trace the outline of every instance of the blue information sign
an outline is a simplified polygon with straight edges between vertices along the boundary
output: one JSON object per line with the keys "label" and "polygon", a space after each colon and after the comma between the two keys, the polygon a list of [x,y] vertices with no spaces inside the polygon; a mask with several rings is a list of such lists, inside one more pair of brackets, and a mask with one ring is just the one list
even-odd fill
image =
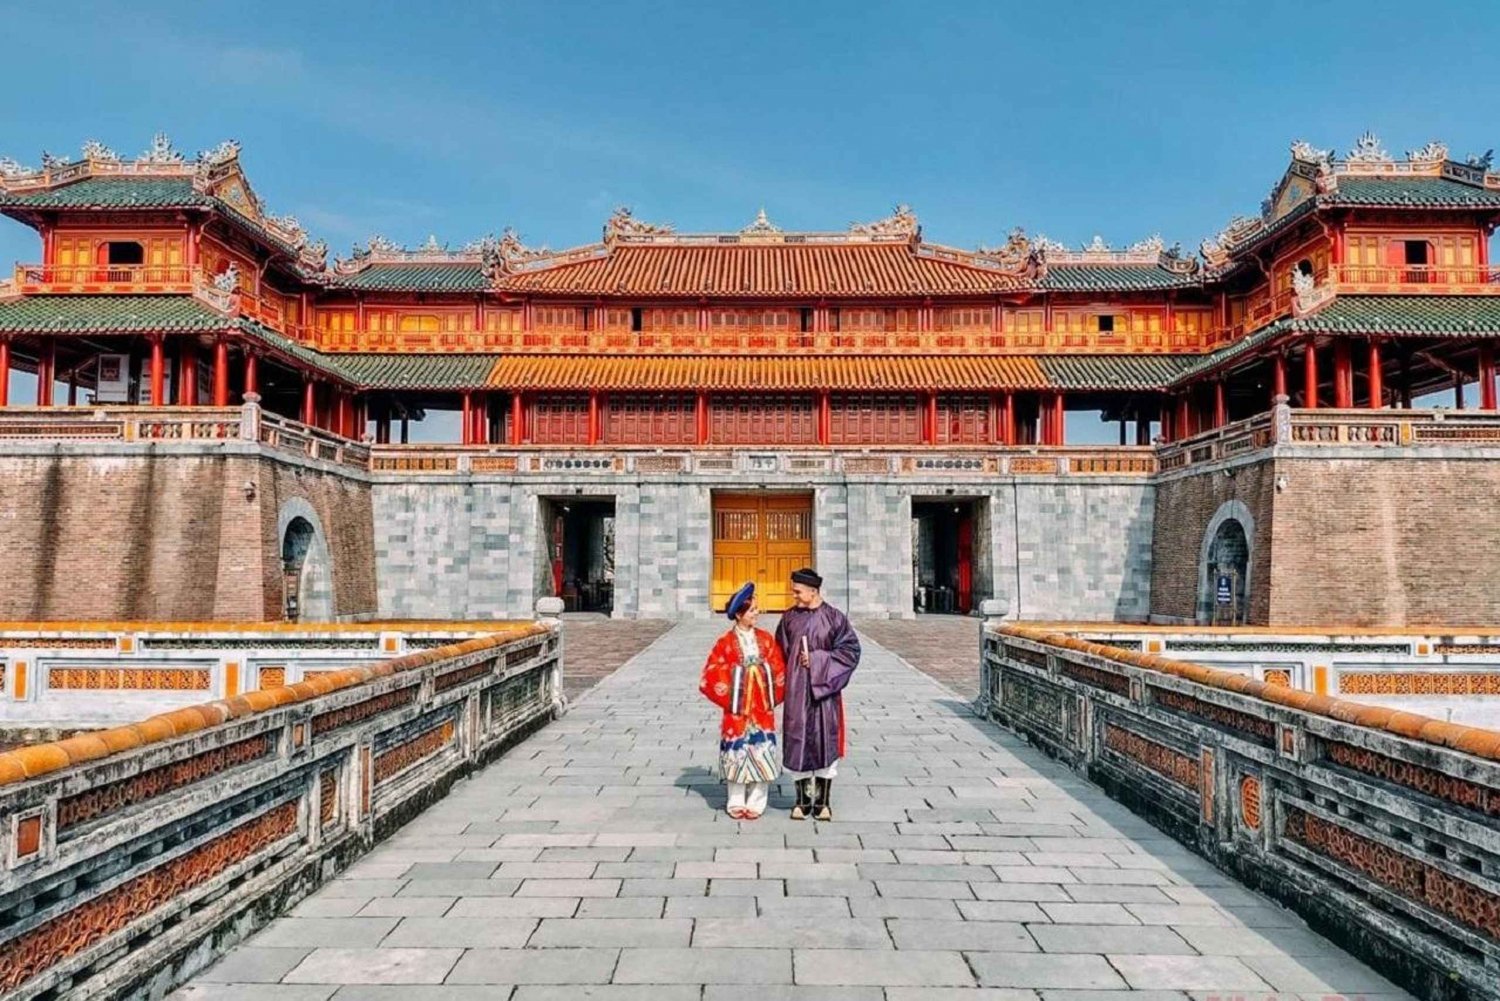
{"label": "blue information sign", "polygon": [[1232,581],[1230,576],[1226,574],[1221,574],[1217,576],[1216,591],[1216,602],[1220,605],[1230,605],[1232,602]]}

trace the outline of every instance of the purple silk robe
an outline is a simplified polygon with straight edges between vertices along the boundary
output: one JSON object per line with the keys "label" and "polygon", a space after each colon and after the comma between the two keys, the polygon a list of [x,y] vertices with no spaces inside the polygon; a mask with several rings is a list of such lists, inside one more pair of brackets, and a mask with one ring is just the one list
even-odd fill
{"label": "purple silk robe", "polygon": [[[783,766],[792,772],[808,772],[827,767],[844,755],[845,729],[841,691],[849,682],[860,660],[861,648],[856,633],[844,614],[826,603],[813,610],[794,607],[783,614],[775,637],[787,661],[783,725]],[[810,654],[810,668],[802,667],[800,657],[805,636]]]}

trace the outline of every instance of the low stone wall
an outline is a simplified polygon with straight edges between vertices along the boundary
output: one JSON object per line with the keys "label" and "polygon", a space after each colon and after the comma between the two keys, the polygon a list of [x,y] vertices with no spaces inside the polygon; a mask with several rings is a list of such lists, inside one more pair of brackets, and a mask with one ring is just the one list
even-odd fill
{"label": "low stone wall", "polygon": [[497,754],[561,708],[561,635],[552,621],[518,624],[486,636],[365,666],[321,674],[299,683],[176,710],[135,724],[0,754],[0,997],[16,999],[159,997],[311,891],[447,790],[453,781]]}
{"label": "low stone wall", "polygon": [[1500,732],[1451,724],[1388,708],[1355,704],[1226,672],[1024,627],[988,626],[982,636],[981,706],[1096,782],[1116,798],[1209,858],[1242,882],[1275,897],[1301,914],[1310,925],[1422,997],[1443,1001],[1500,997]]}

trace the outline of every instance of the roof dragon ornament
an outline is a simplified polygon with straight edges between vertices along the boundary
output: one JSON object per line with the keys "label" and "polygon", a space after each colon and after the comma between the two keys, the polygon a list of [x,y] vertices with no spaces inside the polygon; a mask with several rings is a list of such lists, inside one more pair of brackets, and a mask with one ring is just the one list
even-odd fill
{"label": "roof dragon ornament", "polygon": [[606,243],[619,236],[655,236],[672,234],[674,230],[670,224],[654,224],[645,222],[634,217],[632,210],[629,206],[620,206],[611,214],[604,227],[604,239]]}
{"label": "roof dragon ornament", "polygon": [[853,222],[849,228],[850,234],[873,237],[888,237],[919,238],[921,230],[917,217],[910,205],[902,203],[896,206],[890,216],[867,223]]}

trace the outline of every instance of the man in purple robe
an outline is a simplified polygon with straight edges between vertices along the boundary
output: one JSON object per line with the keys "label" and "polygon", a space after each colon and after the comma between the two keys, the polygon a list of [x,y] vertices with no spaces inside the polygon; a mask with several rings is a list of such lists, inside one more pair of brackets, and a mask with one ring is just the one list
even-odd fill
{"label": "man in purple robe", "polygon": [[783,765],[795,778],[796,799],[790,818],[800,821],[810,815],[819,820],[832,820],[831,783],[845,750],[845,721],[841,694],[859,663],[862,647],[845,614],[825,602],[821,595],[822,578],[811,568],[802,568],[791,575],[794,606],[783,614],[775,636],[787,662],[783,725]]}

